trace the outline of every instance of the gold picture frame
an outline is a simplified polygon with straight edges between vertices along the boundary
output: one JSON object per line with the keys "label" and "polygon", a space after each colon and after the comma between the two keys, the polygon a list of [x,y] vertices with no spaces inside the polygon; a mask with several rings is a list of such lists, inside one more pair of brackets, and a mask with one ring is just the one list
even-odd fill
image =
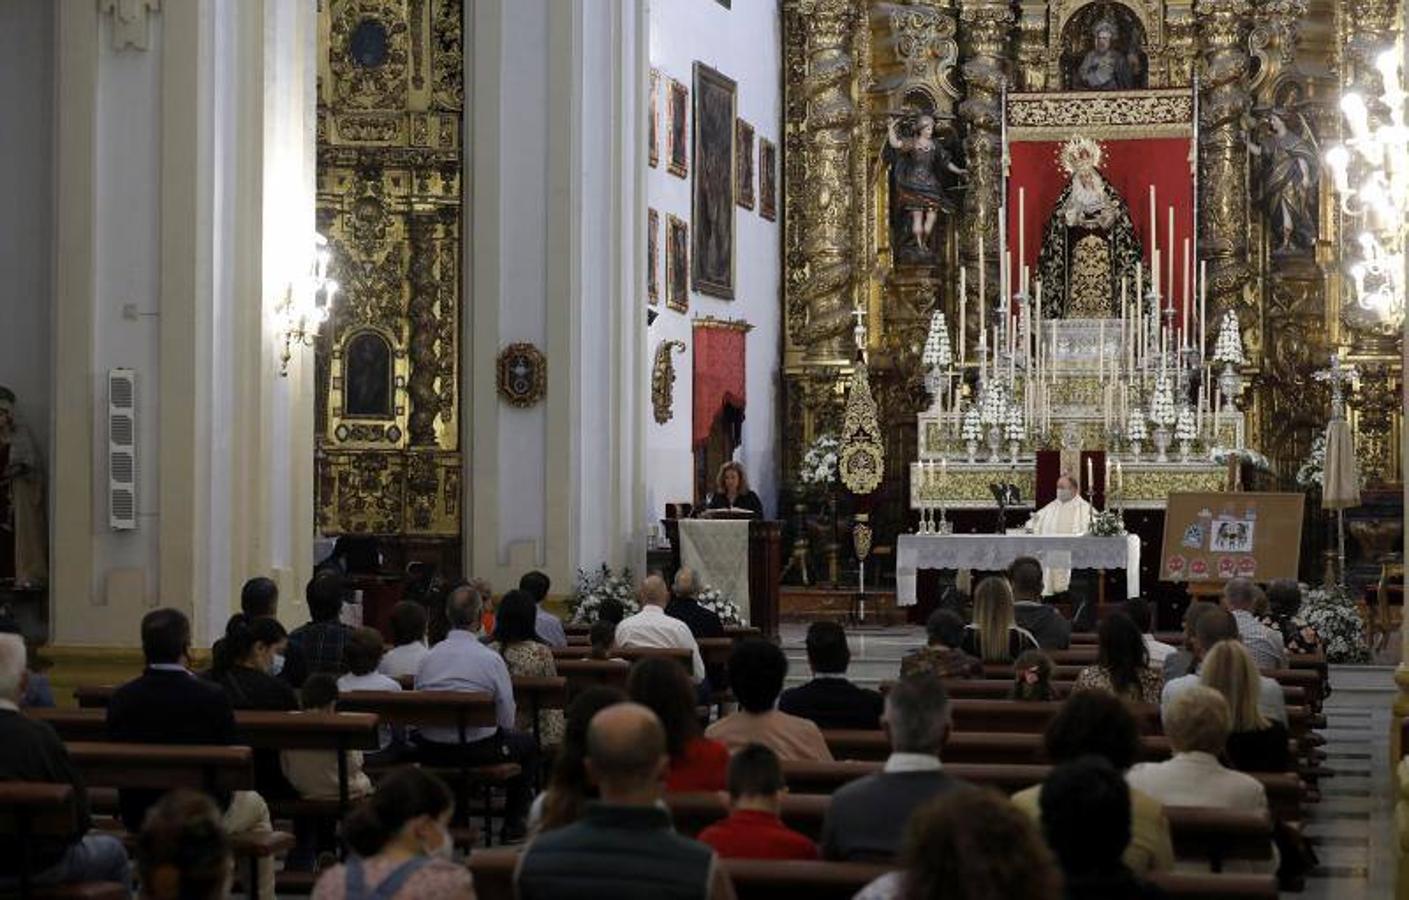
{"label": "gold picture frame", "polygon": [[659,167],[659,98],[661,73],[657,68],[650,69],[648,141],[648,165],[653,168]]}
{"label": "gold picture frame", "polygon": [[754,153],[755,131],[752,125],[739,118],[736,122],[735,143],[735,199],[738,206],[752,211],[755,206],[754,173]]}
{"label": "gold picture frame", "polygon": [[691,225],[693,232],[691,254],[692,288],[701,293],[724,300],[734,300],[736,277],[735,177],[735,138],[737,114],[737,81],[697,61],[694,65],[694,86],[693,161]]}
{"label": "gold picture frame", "polygon": [[652,305],[658,304],[660,297],[659,234],[660,229],[659,214],[655,208],[648,208],[647,239],[648,257],[647,274],[648,302]]}
{"label": "gold picture frame", "polygon": [[666,110],[667,171],[671,174],[684,179],[689,171],[689,88],[682,83],[672,78],[668,79]]}
{"label": "gold picture frame", "polygon": [[665,257],[665,299],[667,307],[678,312],[685,313],[689,310],[690,263],[689,224],[672,214],[667,214]]}
{"label": "gold picture frame", "polygon": [[758,168],[758,211],[761,217],[769,221],[777,221],[777,197],[778,193],[777,168],[777,147],[775,143],[761,136],[758,140],[759,163]]}

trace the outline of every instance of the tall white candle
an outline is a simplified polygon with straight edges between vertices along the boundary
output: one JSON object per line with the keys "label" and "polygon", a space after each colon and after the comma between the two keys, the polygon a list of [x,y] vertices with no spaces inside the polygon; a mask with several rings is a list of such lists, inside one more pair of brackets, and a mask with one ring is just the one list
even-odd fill
{"label": "tall white candle", "polygon": [[1018,192],[1018,264],[1025,271],[1027,261],[1025,253],[1025,187],[1020,186]]}
{"label": "tall white candle", "polygon": [[1160,277],[1162,272],[1161,263],[1161,252],[1157,247],[1153,254],[1153,258],[1151,270],[1152,280],[1152,292],[1155,298],[1154,311],[1158,313],[1159,307],[1158,301],[1161,295],[1160,284]]}
{"label": "tall white candle", "polygon": [[961,366],[966,362],[966,297],[967,293],[966,274],[966,268],[960,265],[959,278],[959,361]]}
{"label": "tall white candle", "polygon": [[1168,240],[1166,245],[1167,265],[1166,287],[1165,294],[1171,307],[1177,297],[1175,281],[1175,267],[1177,259],[1174,235],[1174,209],[1172,205],[1168,209]]}
{"label": "tall white candle", "polygon": [[1190,346],[1189,334],[1191,285],[1190,239],[1186,237],[1183,242],[1183,265],[1182,269],[1183,285],[1181,293],[1182,300],[1181,319],[1181,337],[1180,344],[1181,348]]}
{"label": "tall white candle", "polygon": [[1200,332],[1199,339],[1199,361],[1202,365],[1206,352],[1207,290],[1207,261],[1205,260],[1199,263],[1200,275],[1199,282],[1200,298],[1199,321]]}
{"label": "tall white candle", "polygon": [[980,235],[978,251],[978,294],[976,300],[979,309],[978,322],[979,332],[982,337],[986,332],[986,272],[985,249],[982,237]]}
{"label": "tall white candle", "polygon": [[1105,379],[1105,319],[1099,321],[1098,332],[1098,381],[1104,383]]}
{"label": "tall white candle", "polygon": [[1154,184],[1149,185],[1149,236],[1151,251],[1153,260],[1153,253],[1158,247],[1158,229],[1156,209],[1156,189]]}

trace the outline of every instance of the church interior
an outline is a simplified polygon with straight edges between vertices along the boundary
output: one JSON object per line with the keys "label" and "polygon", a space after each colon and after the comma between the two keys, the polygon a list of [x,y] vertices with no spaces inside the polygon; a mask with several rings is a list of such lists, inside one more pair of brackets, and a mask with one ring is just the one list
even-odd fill
{"label": "church interior", "polygon": [[0,893],[24,897],[628,898],[655,890],[708,898],[1409,897],[1409,629],[1403,629],[1409,337],[1409,136],[1405,58],[1409,5],[1396,0],[0,0],[0,273]]}

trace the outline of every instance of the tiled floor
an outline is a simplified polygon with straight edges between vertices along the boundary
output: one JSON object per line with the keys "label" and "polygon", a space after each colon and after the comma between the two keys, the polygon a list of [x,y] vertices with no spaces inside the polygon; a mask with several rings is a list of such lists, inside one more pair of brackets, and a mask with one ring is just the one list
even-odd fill
{"label": "tiled floor", "polygon": [[[1332,695],[1325,703],[1327,766],[1335,775],[1321,782],[1322,800],[1309,808],[1307,829],[1322,863],[1308,880],[1303,896],[1307,900],[1379,900],[1393,896],[1395,870],[1393,794],[1388,756],[1390,709],[1394,694],[1391,667],[1331,667]],[[901,656],[924,641],[922,630],[914,627],[852,629],[851,642],[853,657],[851,676],[858,682],[872,684],[897,676]],[[783,625],[782,642],[790,662],[789,684],[805,681],[809,674],[803,644],[805,625]]]}

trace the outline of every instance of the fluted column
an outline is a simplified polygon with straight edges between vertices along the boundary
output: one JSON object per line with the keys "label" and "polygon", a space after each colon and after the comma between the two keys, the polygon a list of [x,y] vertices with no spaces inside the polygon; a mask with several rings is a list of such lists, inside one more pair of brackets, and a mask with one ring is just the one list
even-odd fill
{"label": "fluted column", "polygon": [[794,215],[789,246],[796,249],[803,272],[787,281],[789,332],[809,363],[848,359],[854,275],[853,222],[855,201],[851,187],[853,129],[857,114],[851,91],[856,66],[849,47],[858,19],[852,0],[798,0],[796,22],[804,31],[806,70],[800,85],[805,114],[801,127],[801,167],[788,169],[803,176],[787,184],[789,212]]}
{"label": "fluted column", "polygon": [[[987,273],[988,303],[997,296],[998,250],[998,224],[1003,173],[1001,129],[1002,125],[1001,94],[1008,77],[1009,45],[1016,19],[1013,9],[1008,3],[991,0],[964,0],[960,10],[961,42],[965,55],[963,68],[969,92],[959,108],[959,115],[966,125],[965,156],[969,181],[964,200],[964,215],[960,234],[962,258],[968,266],[976,265],[980,240],[984,243]],[[972,315],[969,332],[977,340],[977,306],[970,303]]]}
{"label": "fluted column", "polygon": [[1199,0],[1196,9],[1203,54],[1200,107],[1200,178],[1202,207],[1200,217],[1199,258],[1209,261],[1210,316],[1215,322],[1228,308],[1237,313],[1248,277],[1248,194],[1246,118],[1251,104],[1248,83],[1250,60],[1245,39],[1251,4],[1246,0]]}

